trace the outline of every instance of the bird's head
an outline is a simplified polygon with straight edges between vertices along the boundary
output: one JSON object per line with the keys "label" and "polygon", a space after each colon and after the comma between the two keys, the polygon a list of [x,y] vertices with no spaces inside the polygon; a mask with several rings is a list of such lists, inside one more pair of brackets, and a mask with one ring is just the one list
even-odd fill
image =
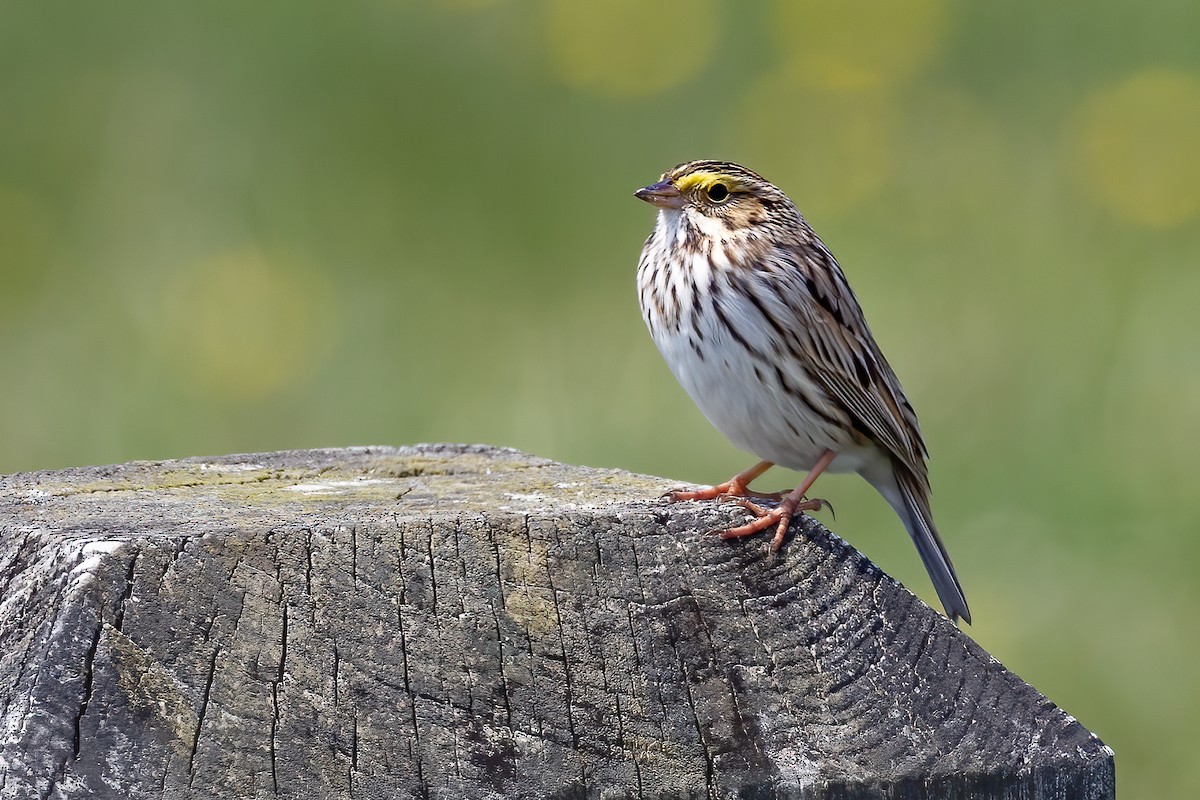
{"label": "bird's head", "polygon": [[663,174],[660,181],[637,190],[635,196],[661,209],[668,215],[675,213],[682,214],[696,228],[710,235],[727,235],[752,230],[760,226],[783,220],[791,221],[796,209],[784,193],[753,171],[732,162],[702,160],[682,164]]}

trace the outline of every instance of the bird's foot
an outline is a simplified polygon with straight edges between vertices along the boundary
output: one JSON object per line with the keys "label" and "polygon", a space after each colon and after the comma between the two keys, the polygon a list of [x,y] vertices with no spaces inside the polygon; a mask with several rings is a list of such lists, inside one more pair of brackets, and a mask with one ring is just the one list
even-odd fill
{"label": "bird's foot", "polygon": [[772,552],[779,551],[794,514],[806,511],[817,511],[830,505],[827,501],[819,498],[810,500],[802,497],[790,502],[790,496],[777,507],[769,509],[744,498],[737,499],[737,503],[752,513],[757,519],[743,525],[716,532],[724,540],[749,536],[775,526],[776,530],[770,546]]}
{"label": "bird's foot", "polygon": [[708,488],[697,490],[674,490],[663,495],[670,503],[688,500],[734,499],[752,497],[780,502],[787,492],[769,493],[758,493],[748,487],[754,479],[760,476],[772,466],[772,462],[761,461],[753,466],[736,475],[728,481]]}
{"label": "bird's foot", "polygon": [[787,495],[788,491],[770,492],[759,492],[751,489],[743,484],[738,484],[733,481],[729,481],[718,485],[698,490],[675,490],[665,493],[662,497],[671,502],[676,502],[688,500],[732,500],[737,501],[744,498],[751,498],[781,502]]}
{"label": "bird's foot", "polygon": [[708,500],[728,496],[732,481],[706,488],[697,490],[671,490],[661,496],[669,502],[677,502],[691,500]]}

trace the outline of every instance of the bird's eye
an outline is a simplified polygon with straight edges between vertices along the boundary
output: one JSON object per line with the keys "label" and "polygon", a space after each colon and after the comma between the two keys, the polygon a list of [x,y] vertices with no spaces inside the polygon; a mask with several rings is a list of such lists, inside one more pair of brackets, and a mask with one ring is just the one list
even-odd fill
{"label": "bird's eye", "polygon": [[716,203],[720,203],[728,199],[730,193],[726,185],[718,182],[711,185],[706,189],[706,193],[709,199]]}

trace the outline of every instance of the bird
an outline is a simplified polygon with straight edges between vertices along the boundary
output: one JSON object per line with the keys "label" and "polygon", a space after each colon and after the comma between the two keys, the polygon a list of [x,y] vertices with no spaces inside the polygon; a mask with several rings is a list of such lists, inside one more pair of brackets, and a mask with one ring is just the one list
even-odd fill
{"label": "bird", "polygon": [[[836,259],[784,192],[752,170],[730,161],[698,160],[680,164],[633,194],[657,209],[657,219],[638,260],[637,285],[640,308],[651,337],[680,384],[710,422],[735,445],[761,461],[713,488],[667,493],[669,502],[718,499],[736,501],[754,515],[751,522],[719,532],[722,539],[741,538],[775,527],[771,551],[779,550],[794,514],[819,510],[827,502],[806,496],[822,472],[856,472],[886,500],[907,528],[950,621],[971,621],[965,594],[932,517],[926,447],[915,412],[870,330],[859,303]],[[761,493],[750,490],[750,483],[776,464],[808,474],[791,493]]]}

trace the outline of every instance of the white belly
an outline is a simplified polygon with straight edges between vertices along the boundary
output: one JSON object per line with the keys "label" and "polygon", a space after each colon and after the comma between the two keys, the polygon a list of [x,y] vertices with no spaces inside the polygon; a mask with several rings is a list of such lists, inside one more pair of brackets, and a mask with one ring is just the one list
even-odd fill
{"label": "white belly", "polygon": [[[800,471],[808,471],[828,448],[839,454],[828,471],[856,472],[874,456],[874,451],[857,444],[843,425],[833,425],[829,419],[813,411],[803,397],[822,398],[824,392],[805,378],[801,370],[780,363],[791,391],[785,390],[775,372],[775,362],[759,363],[725,331],[722,323],[710,312],[697,319],[702,335],[703,359],[693,347],[684,324],[678,333],[666,325],[650,326],[656,344],[675,376],[709,421],[737,447],[776,464]],[[765,337],[760,343],[744,335],[761,352],[773,352]]]}

